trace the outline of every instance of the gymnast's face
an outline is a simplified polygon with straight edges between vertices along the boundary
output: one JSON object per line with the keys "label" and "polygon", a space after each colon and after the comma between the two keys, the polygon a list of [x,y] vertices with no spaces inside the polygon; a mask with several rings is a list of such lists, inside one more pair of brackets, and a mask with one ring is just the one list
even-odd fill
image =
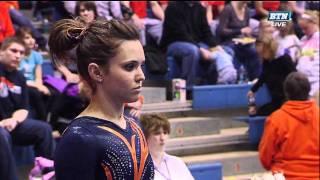
{"label": "gymnast's face", "polygon": [[113,100],[120,103],[129,103],[137,101],[142,88],[142,83],[145,78],[144,74],[142,70],[142,65],[144,65],[145,59],[143,48],[141,44],[138,40],[131,40],[129,41],[124,41],[119,47],[117,51],[117,55],[109,60],[106,72],[103,75],[102,90],[109,97]]}

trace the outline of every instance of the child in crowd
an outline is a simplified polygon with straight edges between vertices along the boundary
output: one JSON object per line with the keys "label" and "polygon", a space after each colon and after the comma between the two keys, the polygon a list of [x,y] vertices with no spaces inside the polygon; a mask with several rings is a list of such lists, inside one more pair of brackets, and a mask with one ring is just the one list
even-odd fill
{"label": "child in crowd", "polygon": [[[223,48],[220,45],[219,47],[210,49],[210,54],[208,58],[209,59],[215,63],[218,75],[217,84],[234,84],[237,80],[237,71],[234,66],[232,56],[224,55],[222,54],[224,53],[218,53],[218,51],[223,52],[225,52]],[[200,47],[200,51],[204,51],[204,49]],[[206,53],[204,52],[203,52],[204,54]]]}
{"label": "child in crowd", "polygon": [[152,157],[155,170],[155,180],[171,179],[174,180],[180,179],[187,180],[192,180],[194,179],[191,174],[184,162],[178,157],[170,155],[165,152],[165,148],[170,132],[170,124],[167,118],[161,115],[157,114],[152,114],[148,115],[142,115],[141,121],[144,133],[147,139],[147,143],[150,150],[150,153]]}
{"label": "child in crowd", "polygon": [[26,55],[20,63],[19,69],[24,75],[27,81],[27,85],[30,102],[31,107],[35,110],[35,118],[41,120],[46,120],[46,103],[44,97],[50,95],[49,89],[43,84],[42,77],[42,67],[43,59],[42,55],[38,52],[34,50],[36,46],[35,40],[32,35],[31,29],[26,27],[20,27],[16,33],[16,36],[24,42],[26,46]]}
{"label": "child in crowd", "polygon": [[275,38],[278,42],[279,45],[277,53],[277,57],[284,55],[286,53],[288,53],[294,62],[296,62],[299,55],[300,47],[300,41],[294,32],[294,27],[292,22],[287,22],[286,26],[284,27],[280,27],[278,28],[279,30]]}
{"label": "child in crowd", "polygon": [[320,162],[319,151],[319,107],[314,101],[309,99],[310,84],[307,78],[304,74],[297,72],[293,72],[288,75],[284,82],[284,91],[287,101],[282,105],[280,109],[271,114],[266,121],[262,138],[259,147],[259,154],[260,160],[264,168],[274,173],[281,172],[284,174],[286,180],[315,180],[320,178],[319,169]]}

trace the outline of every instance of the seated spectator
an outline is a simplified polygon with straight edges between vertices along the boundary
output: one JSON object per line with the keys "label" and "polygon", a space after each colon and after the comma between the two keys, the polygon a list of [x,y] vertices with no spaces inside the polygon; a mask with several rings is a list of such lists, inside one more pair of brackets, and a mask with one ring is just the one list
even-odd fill
{"label": "seated spectator", "polygon": [[0,2],[0,46],[1,44],[5,38],[12,36],[16,33],[15,32],[10,16],[9,12],[9,8],[5,5],[5,2]]}
{"label": "seated spectator", "polygon": [[108,20],[113,19],[123,19],[123,15],[121,9],[121,5],[119,1],[95,1],[96,6],[97,10],[98,16],[104,18]]}
{"label": "seated spectator", "polygon": [[86,23],[89,23],[96,19],[98,16],[97,9],[95,3],[90,1],[78,1],[76,4],[75,11],[75,15],[78,16],[82,17]]}
{"label": "seated spectator", "polygon": [[34,15],[40,20],[42,20],[42,14],[46,14],[47,21],[48,20],[54,22],[59,20],[62,19],[71,18],[71,14],[68,12],[70,9],[67,10],[65,7],[65,2],[63,1],[37,1],[35,2]]}
{"label": "seated spectator", "polygon": [[27,81],[27,86],[30,103],[31,107],[35,110],[35,116],[34,118],[45,121],[46,119],[46,104],[45,100],[46,96],[50,95],[49,89],[43,84],[42,77],[42,67],[43,59],[42,55],[38,52],[34,50],[35,46],[35,41],[32,36],[32,33],[30,29],[26,27],[22,27],[17,30],[16,36],[24,42],[26,46],[26,55],[20,63],[19,69],[24,75]]}
{"label": "seated spectator", "polygon": [[26,85],[26,81],[22,73],[17,71],[21,59],[24,55],[25,51],[24,43],[20,40],[16,38],[8,38],[3,43],[0,49],[0,160],[0,179],[7,180],[13,180],[18,179],[16,172],[15,162],[11,148],[11,144],[26,146],[27,145],[34,145],[35,155],[47,158],[51,158],[53,149],[53,140],[51,127],[46,123],[28,118],[28,99]]}
{"label": "seated spectator", "polygon": [[192,180],[194,179],[191,174],[184,162],[178,157],[170,155],[165,152],[165,147],[169,136],[170,130],[170,124],[167,118],[158,114],[153,114],[149,115],[144,115],[141,120],[142,126],[147,142],[150,153],[153,161],[155,172],[154,180],[170,179],[175,180],[179,179],[188,180]]}
{"label": "seated spectator", "polygon": [[[178,77],[186,80],[187,88],[188,88],[196,84],[216,84],[218,76],[217,73],[216,61],[218,62],[226,60],[231,61],[232,57],[224,51],[224,49],[217,45],[216,40],[209,27],[206,15],[206,9],[198,2],[189,2],[183,1],[181,2],[170,2],[165,12],[165,18],[163,28],[163,33],[161,41],[161,47],[166,50],[167,56],[170,56],[174,58],[177,64],[181,64],[181,73]],[[216,51],[212,52],[207,49],[216,48]]]}
{"label": "seated spectator", "polygon": [[218,25],[219,21],[218,21],[220,13],[221,13],[224,8],[225,4],[225,2],[223,1],[201,1],[201,4],[205,7],[207,11],[207,15],[208,23],[210,27],[211,31],[213,35],[216,35],[216,29]]}
{"label": "seated spectator", "polygon": [[272,36],[268,35],[269,36],[263,36],[258,38],[256,42],[257,51],[263,60],[263,65],[262,72],[257,82],[253,85],[251,89],[248,93],[248,98],[252,97],[257,90],[265,83],[270,93],[271,97],[271,102],[264,105],[259,108],[256,115],[266,116],[270,114],[281,107],[285,100],[285,95],[283,91],[283,83],[288,74],[292,72],[296,71],[295,67],[290,56],[287,54],[282,55],[284,56],[276,57],[276,53],[278,48],[278,44],[274,40]]}
{"label": "seated spectator", "polygon": [[314,96],[317,91],[319,91],[319,68],[320,64],[318,63],[320,62],[319,55],[320,57],[319,50],[320,49],[319,42],[320,35],[319,30],[319,12],[317,11],[306,11],[301,17],[299,20],[299,24],[303,31],[305,35],[301,40],[301,56],[298,61],[297,68],[298,71],[304,73],[308,78],[311,85],[311,87],[310,96]]}
{"label": "seated spectator", "polygon": [[268,117],[266,121],[263,135],[259,147],[259,152],[260,160],[264,168],[273,172],[283,172],[286,180],[306,179],[314,180],[320,178],[319,167],[319,158],[320,160],[319,151],[319,107],[313,100],[309,100],[310,83],[305,75],[294,71],[293,73],[289,74],[284,83],[284,91],[288,100],[281,108]]}
{"label": "seated spectator", "polygon": [[121,1],[124,19],[127,20],[131,21],[140,31],[141,41],[143,45],[147,45],[147,35],[150,35],[152,39],[156,42],[157,46],[160,42],[161,37],[162,33],[162,29],[164,17],[164,9],[166,6],[161,4],[164,4],[164,2],[161,3],[157,1]]}
{"label": "seated spectator", "polygon": [[[233,64],[232,57],[230,56],[221,56],[221,53],[217,53],[216,51],[220,51],[218,47],[218,49],[214,48],[213,50],[212,48],[210,55],[205,59],[210,59],[210,60],[215,62],[217,73],[218,73],[217,84],[232,84],[236,83],[237,79],[237,71],[234,66]],[[204,54],[206,54],[205,49],[201,48],[200,47],[200,51]],[[220,50],[223,51],[225,50]]]}
{"label": "seated spectator", "polygon": [[293,23],[288,21],[285,27],[280,27],[278,28],[279,30],[275,38],[278,42],[279,45],[277,53],[277,57],[278,57],[286,53],[288,53],[292,59],[295,64],[299,55],[300,47],[300,41],[296,35],[294,34],[294,30]]}
{"label": "seated spectator", "polygon": [[305,11],[305,7],[307,3],[307,1],[281,1],[279,9],[279,11],[289,11],[292,13],[291,16],[292,21],[289,21],[293,23],[293,30],[296,36],[300,39],[301,39],[304,34],[303,33],[301,28],[298,23],[298,20],[304,12]]}
{"label": "seated spectator", "polygon": [[219,23],[217,33],[220,38],[221,42],[225,45],[233,50],[235,55],[234,59],[234,63],[237,70],[243,65],[248,75],[249,80],[251,81],[259,77],[261,70],[261,65],[259,57],[253,43],[240,43],[234,42],[233,38],[237,38],[252,37],[252,30],[249,26],[249,21],[250,17],[249,10],[245,1],[234,1],[229,3],[231,4],[226,5],[224,9],[219,17]]}
{"label": "seated spectator", "polygon": [[[160,45],[160,41],[162,36],[163,27],[163,23],[165,14],[164,12],[167,6],[167,3],[169,2],[159,1],[147,1],[147,18],[145,19],[146,23],[146,38],[149,36],[155,41],[157,45]],[[146,43],[148,44],[148,38]]]}

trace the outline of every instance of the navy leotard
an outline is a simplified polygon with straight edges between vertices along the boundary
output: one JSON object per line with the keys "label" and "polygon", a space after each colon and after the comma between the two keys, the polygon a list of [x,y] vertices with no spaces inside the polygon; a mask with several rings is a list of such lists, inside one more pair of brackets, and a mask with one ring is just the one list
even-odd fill
{"label": "navy leotard", "polygon": [[123,129],[111,122],[96,118],[84,116],[74,120],[64,133],[62,138],[59,143],[55,155],[55,168],[57,180],[83,180],[104,179],[144,180],[154,179],[154,168],[152,160],[148,150],[147,143],[140,128],[133,120],[126,118],[126,129]]}

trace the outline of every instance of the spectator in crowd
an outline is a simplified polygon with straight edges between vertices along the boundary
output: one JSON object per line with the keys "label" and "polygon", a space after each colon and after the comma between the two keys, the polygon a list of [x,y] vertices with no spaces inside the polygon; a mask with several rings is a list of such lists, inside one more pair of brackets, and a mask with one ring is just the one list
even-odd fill
{"label": "spectator in crowd", "polygon": [[120,1],[95,1],[96,7],[97,7],[97,11],[99,16],[100,17],[104,18],[108,20],[113,19],[119,19],[117,20],[123,19],[123,15],[122,14]]}
{"label": "spectator in crowd", "polygon": [[[167,52],[167,56],[171,56],[175,59],[176,63],[181,64],[181,73],[178,78],[186,79],[187,87],[197,84],[216,84],[218,76],[217,73],[216,61],[232,61],[232,57],[225,52],[223,48],[217,45],[216,40],[210,30],[206,15],[206,9],[198,2],[188,2],[185,1],[181,2],[170,2],[165,12],[165,18],[163,28],[163,33],[161,41],[161,47]],[[215,51],[212,52],[207,49],[215,48]]]}
{"label": "spectator in crowd", "polygon": [[146,137],[148,146],[150,150],[150,153],[152,157],[155,169],[155,180],[167,179],[171,179],[176,180],[174,179],[192,180],[194,179],[191,174],[184,162],[178,157],[170,155],[165,152],[165,148],[170,132],[170,124],[167,118],[159,114],[151,114],[149,115],[142,115],[141,121],[144,133]]}
{"label": "spectator in crowd", "polygon": [[12,36],[16,33],[15,32],[10,16],[9,12],[9,8],[5,5],[5,2],[0,2],[0,46],[1,44],[5,38]]}
{"label": "spectator in crowd", "polygon": [[240,66],[243,65],[248,75],[249,80],[251,81],[259,77],[261,70],[261,64],[256,50],[253,43],[238,43],[233,41],[233,38],[237,38],[252,37],[252,30],[249,26],[249,18],[250,20],[249,10],[245,1],[234,1],[229,3],[231,4],[226,5],[220,16],[219,23],[217,31],[218,36],[219,36],[222,43],[233,50],[235,55],[234,62],[236,69],[240,69]]}
{"label": "spectator in crowd", "polygon": [[[52,56],[55,63],[62,63],[65,61],[75,60],[81,78],[90,88],[90,103],[86,109],[73,121],[65,131],[58,145],[55,155],[55,170],[57,179],[153,179],[154,173],[154,168],[151,157],[149,153],[145,138],[140,128],[133,120],[128,118],[123,115],[124,104],[137,101],[141,90],[142,82],[145,78],[141,67],[145,60],[143,49],[139,39],[139,35],[136,29],[132,26],[117,20],[100,20],[92,21],[89,27],[81,20],[65,19],[56,23],[52,29],[49,41],[49,45]],[[70,58],[70,52],[72,49],[75,53],[75,57]]]}
{"label": "spectator in crowd", "polygon": [[35,38],[38,45],[38,48],[41,50],[46,50],[47,41],[44,37],[41,32],[34,27],[30,19],[22,13],[19,9],[19,5],[17,1],[3,1],[0,5],[7,6],[9,9],[10,16],[13,24],[15,25],[15,27],[16,31],[19,27],[28,27],[31,29],[32,33]]}
{"label": "spectator in crowd", "polygon": [[289,74],[284,83],[284,91],[288,100],[282,107],[267,118],[262,138],[259,147],[259,152],[260,160],[264,168],[273,172],[282,172],[284,175],[286,180],[301,179],[320,179],[319,167],[320,165],[319,161],[320,157],[319,144],[319,107],[314,101],[309,99],[310,84],[306,76],[298,72],[294,72]]}
{"label": "spectator in crowd", "polygon": [[161,43],[160,42],[162,35],[163,28],[163,24],[165,13],[164,14],[168,2],[160,1],[147,1],[147,18],[145,19],[146,23],[146,34],[147,38],[146,42],[148,45],[148,39],[147,37],[149,36],[156,42],[157,46]]}
{"label": "spectator in crowd", "polygon": [[292,59],[295,64],[296,62],[300,52],[300,41],[296,35],[294,33],[294,26],[292,22],[287,22],[286,26],[284,27],[280,27],[278,28],[279,30],[275,38],[278,42],[279,45],[277,53],[277,57],[282,55],[286,53],[288,53]]}
{"label": "spectator in crowd", "polygon": [[137,27],[140,31],[140,36],[142,44],[145,45],[147,44],[147,35],[150,35],[152,39],[157,43],[155,44],[159,44],[161,38],[162,32],[162,28],[164,17],[164,10],[165,6],[162,6],[163,2],[160,5],[160,2],[156,1],[123,1],[121,2],[123,9],[123,15],[125,19],[130,21],[137,26]]}
{"label": "spectator in crowd", "polygon": [[257,82],[253,85],[251,89],[248,93],[248,97],[252,97],[257,90],[265,83],[270,93],[271,97],[271,102],[264,105],[259,108],[256,115],[268,116],[274,111],[280,108],[285,101],[285,95],[283,89],[283,83],[288,74],[296,70],[291,58],[287,53],[282,56],[276,58],[276,54],[278,47],[277,41],[274,41],[273,37],[269,35],[266,36],[263,36],[258,38],[256,42],[257,51],[263,60],[263,69],[261,74]]}
{"label": "spectator in crowd", "polygon": [[96,5],[94,2],[90,1],[78,1],[76,4],[75,11],[75,15],[78,16],[82,17],[86,23],[89,23],[96,19],[98,16]]}
{"label": "spectator in crowd", "polygon": [[216,29],[219,23],[218,18],[219,20],[219,16],[223,9],[224,9],[225,3],[224,1],[202,1],[201,4],[205,7],[207,11],[207,15],[208,23],[210,25],[211,33],[212,31],[213,35],[216,35]]}
{"label": "spectator in crowd", "polygon": [[47,17],[44,17],[48,19],[47,20],[54,22],[60,20],[60,19],[69,18],[71,17],[71,14],[69,12],[70,9],[67,10],[66,7],[70,8],[68,6],[68,5],[72,6],[72,2],[66,6],[64,1],[36,1],[35,7],[34,10],[34,14],[35,16],[39,16],[41,18],[38,20],[43,20],[42,14],[46,14]]}
{"label": "spectator in crowd", "polygon": [[318,63],[320,62],[319,55],[320,57],[319,50],[320,49],[319,42],[319,11],[306,11],[301,17],[299,20],[299,24],[303,31],[305,35],[301,40],[301,56],[298,61],[297,68],[298,71],[304,73],[308,78],[311,85],[311,87],[310,96],[314,96],[319,89],[319,68],[320,64]]}
{"label": "spectator in crowd", "polygon": [[26,27],[22,27],[17,30],[16,36],[24,42],[26,46],[26,55],[20,63],[19,69],[24,75],[27,81],[28,96],[29,96],[31,108],[35,111],[35,118],[41,120],[46,120],[46,107],[45,96],[51,95],[49,89],[43,84],[42,77],[42,67],[43,59],[42,55],[38,52],[34,50],[35,46],[35,40],[32,36],[32,33],[30,29]]}
{"label": "spectator in crowd", "polygon": [[[58,71],[62,74],[62,78],[65,80],[69,87],[75,89],[74,94],[68,94],[65,90],[64,92],[56,93],[55,96],[56,96],[51,104],[49,111],[51,114],[50,119],[51,125],[52,123],[54,129],[62,133],[66,127],[68,123],[67,122],[61,123],[59,122],[59,118],[63,118],[72,119],[76,117],[80,112],[84,110],[88,103],[88,95],[87,93],[89,90],[80,79],[77,68],[75,64],[71,62],[66,64],[57,64]],[[75,11],[75,15],[80,17],[82,21],[86,24],[90,23],[94,20],[98,18],[98,16],[95,3],[87,1],[81,1],[76,3]],[[75,50],[73,50],[71,54],[71,58],[75,58]]]}
{"label": "spectator in crowd", "polygon": [[292,21],[290,22],[293,22],[293,26],[294,32],[299,39],[304,35],[301,28],[298,23],[298,20],[303,13],[304,13],[305,9],[306,1],[281,1],[279,9],[281,11],[289,11],[292,13],[291,16]]}
{"label": "spectator in crowd", "polygon": [[53,140],[51,127],[46,123],[28,118],[28,101],[26,81],[22,73],[17,70],[19,66],[20,61],[24,55],[25,51],[24,43],[20,40],[14,37],[6,39],[3,43],[0,50],[0,160],[0,179],[10,180],[14,180],[18,179],[16,172],[15,162],[10,144],[21,145],[34,145],[35,153],[36,156],[41,156],[47,158],[51,158],[53,149]]}

